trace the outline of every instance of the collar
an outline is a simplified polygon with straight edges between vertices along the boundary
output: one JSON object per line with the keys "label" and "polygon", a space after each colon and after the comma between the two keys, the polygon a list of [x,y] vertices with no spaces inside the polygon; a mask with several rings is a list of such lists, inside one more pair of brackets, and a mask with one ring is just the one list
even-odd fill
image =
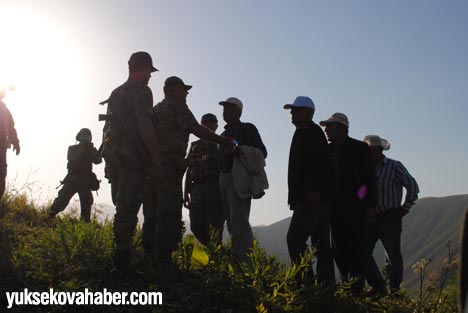
{"label": "collar", "polygon": [[231,130],[237,128],[241,123],[240,119],[239,121],[238,119],[237,121],[231,124],[227,124],[223,127],[227,130]]}
{"label": "collar", "polygon": [[297,128],[298,130],[301,129],[307,129],[313,127],[314,123],[315,124],[312,120],[307,120],[309,121],[305,122],[303,126]]}
{"label": "collar", "polygon": [[351,137],[350,139],[349,135],[346,135],[342,142],[338,144],[339,143],[333,142],[332,141],[331,146],[336,147],[338,148],[343,146],[347,144],[347,143],[351,141]]}
{"label": "collar", "polygon": [[184,103],[172,96],[165,96],[164,100],[168,101],[169,102],[173,102],[178,104],[182,104]]}

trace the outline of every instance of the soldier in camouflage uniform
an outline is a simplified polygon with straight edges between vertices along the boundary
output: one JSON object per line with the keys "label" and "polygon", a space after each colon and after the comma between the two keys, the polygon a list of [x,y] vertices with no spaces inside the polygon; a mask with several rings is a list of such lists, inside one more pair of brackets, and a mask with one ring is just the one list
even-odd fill
{"label": "soldier in camouflage uniform", "polygon": [[129,76],[127,81],[122,85],[114,90],[108,100],[108,119],[106,123],[103,156],[110,169],[114,169],[110,174],[116,176],[109,178],[116,188],[116,213],[114,219],[114,238],[115,246],[113,262],[116,272],[123,273],[131,272],[129,255],[137,222],[137,214],[144,198],[144,190],[145,180],[150,170],[158,167],[158,159],[152,121],[153,111],[152,112],[153,100],[152,93],[148,85],[152,72],[157,71],[153,66],[151,56],[145,52],[135,52],[128,61],[129,69]]}
{"label": "soldier in camouflage uniform", "polygon": [[6,157],[7,149],[13,146],[13,151],[15,151],[17,156],[20,152],[20,147],[18,138],[16,130],[14,126],[14,121],[12,115],[2,100],[5,95],[5,89],[0,89],[0,199],[1,199],[5,191],[6,184],[5,180],[7,175],[7,159]]}
{"label": "soldier in camouflage uniform", "polygon": [[[184,206],[190,210],[190,227],[196,238],[205,246],[209,243],[212,231],[217,244],[222,242],[222,235],[225,218],[219,188],[218,148],[216,144],[202,140],[199,140],[192,143],[187,158],[188,169],[186,175],[184,193]],[[201,120],[201,124],[206,127],[215,132],[218,127],[218,122],[215,115],[209,113],[204,115]]]}
{"label": "soldier in camouflage uniform", "polygon": [[207,128],[199,124],[188,107],[186,101],[188,93],[192,86],[185,85],[180,78],[173,76],[166,79],[164,87],[165,98],[154,107],[154,113],[155,131],[160,159],[160,165],[156,180],[156,222],[154,244],[154,256],[155,266],[171,265],[171,253],[176,250],[182,235],[182,204],[183,200],[182,189],[182,180],[186,167],[185,155],[187,150],[189,137],[191,133],[202,139],[220,144],[227,150],[233,150],[235,146],[231,140],[217,135]]}
{"label": "soldier in camouflage uniform", "polygon": [[49,217],[53,217],[60,212],[64,210],[74,195],[78,193],[80,201],[81,211],[81,219],[86,222],[90,222],[91,212],[91,207],[93,203],[92,191],[99,187],[99,182],[92,170],[92,164],[100,164],[102,161],[100,154],[93,144],[91,131],[86,128],[82,128],[75,137],[79,143],[75,145],[69,146],[67,156],[68,163],[67,164],[68,173],[62,182],[63,186],[59,192],[57,197],[49,209]]}

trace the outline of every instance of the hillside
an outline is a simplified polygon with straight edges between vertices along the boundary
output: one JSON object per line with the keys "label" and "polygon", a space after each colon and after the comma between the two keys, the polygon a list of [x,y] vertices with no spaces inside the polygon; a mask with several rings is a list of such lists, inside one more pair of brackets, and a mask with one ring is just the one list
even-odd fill
{"label": "hillside", "polygon": [[6,293],[27,291],[49,295],[53,291],[58,293],[73,292],[84,293],[86,289],[93,293],[110,292],[116,293],[155,292],[161,293],[162,305],[131,305],[127,303],[116,305],[74,305],[59,304],[41,306],[23,305],[14,305],[8,312],[145,312],[151,313],[162,312],[262,312],[319,312],[323,313],[416,312],[452,313],[456,310],[455,289],[444,290],[425,288],[419,298],[404,294],[375,298],[350,294],[349,285],[338,285],[332,290],[321,288],[307,279],[308,257],[304,258],[299,266],[286,266],[257,245],[246,262],[238,262],[233,258],[229,243],[223,246],[200,247],[191,235],[187,235],[173,256],[174,265],[170,267],[153,267],[150,260],[143,255],[140,230],[136,234],[131,259],[134,270],[123,275],[112,272],[113,228],[112,221],[95,219],[90,223],[85,223],[68,213],[50,220],[43,209],[38,207],[25,196],[19,195],[15,196],[5,195],[0,204],[0,312],[4,311],[10,301]]}
{"label": "hillside", "polygon": [[[419,199],[408,215],[403,219],[402,246],[402,250],[404,261],[404,285],[409,289],[413,289],[417,280],[417,275],[414,275],[411,266],[416,262],[424,258],[430,258],[435,267],[439,267],[447,256],[447,243],[450,242],[452,247],[455,251],[458,249],[460,225],[463,214],[468,205],[468,195],[453,195],[455,196],[442,197],[438,198],[432,197]],[[261,245],[267,252],[277,256],[283,261],[288,262],[288,256],[286,240],[286,235],[290,222],[290,217],[265,227],[255,227],[254,231]],[[377,261],[382,265],[384,258],[383,248],[379,245],[374,254]]]}

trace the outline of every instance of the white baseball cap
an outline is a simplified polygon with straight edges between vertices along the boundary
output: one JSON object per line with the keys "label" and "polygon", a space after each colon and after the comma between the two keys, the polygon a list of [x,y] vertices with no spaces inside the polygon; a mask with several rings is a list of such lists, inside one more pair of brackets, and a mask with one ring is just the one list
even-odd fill
{"label": "white baseball cap", "polygon": [[226,101],[221,101],[220,100],[219,105],[232,104],[234,104],[236,106],[241,110],[243,109],[243,105],[242,101],[235,97],[230,97],[225,100]]}
{"label": "white baseball cap", "polygon": [[315,105],[311,98],[310,98],[306,96],[298,96],[294,101],[292,104],[286,104],[284,105],[284,109],[290,109],[294,107],[306,107],[311,109],[315,111]]}

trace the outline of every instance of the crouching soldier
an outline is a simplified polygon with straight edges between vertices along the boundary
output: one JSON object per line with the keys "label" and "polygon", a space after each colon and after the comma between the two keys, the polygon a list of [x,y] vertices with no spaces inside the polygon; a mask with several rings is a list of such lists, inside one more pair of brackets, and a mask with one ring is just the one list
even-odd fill
{"label": "crouching soldier", "polygon": [[67,165],[68,173],[63,181],[61,182],[63,186],[49,210],[49,216],[53,217],[60,212],[64,210],[73,196],[78,193],[80,199],[81,211],[81,219],[86,222],[90,222],[91,208],[93,201],[92,190],[99,190],[99,181],[96,176],[92,171],[92,164],[100,164],[102,161],[100,154],[93,144],[91,131],[86,128],[82,128],[76,136],[77,144],[69,146],[67,157],[68,163]]}

